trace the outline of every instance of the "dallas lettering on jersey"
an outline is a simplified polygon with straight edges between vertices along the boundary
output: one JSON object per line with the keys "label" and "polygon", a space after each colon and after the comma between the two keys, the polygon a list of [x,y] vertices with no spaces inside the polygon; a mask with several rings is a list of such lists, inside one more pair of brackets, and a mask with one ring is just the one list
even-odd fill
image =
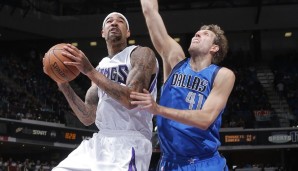
{"label": "dallas lettering on jersey", "polygon": [[127,77],[128,73],[128,67],[125,65],[118,65],[118,66],[107,68],[101,68],[100,71],[101,73],[111,80],[117,82],[121,83],[126,84]]}
{"label": "dallas lettering on jersey", "polygon": [[185,88],[201,92],[204,92],[208,84],[208,81],[199,77],[191,75],[187,75],[179,73],[175,73],[173,76],[173,79],[171,84],[172,86],[176,86]]}

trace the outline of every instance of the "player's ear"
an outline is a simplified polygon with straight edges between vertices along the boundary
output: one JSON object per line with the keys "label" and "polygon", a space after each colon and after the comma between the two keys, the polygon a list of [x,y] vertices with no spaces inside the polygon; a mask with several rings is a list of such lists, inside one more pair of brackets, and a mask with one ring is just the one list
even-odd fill
{"label": "player's ear", "polygon": [[216,53],[219,49],[219,46],[214,44],[213,44],[210,50],[212,53]]}
{"label": "player's ear", "polygon": [[130,37],[130,30],[127,30],[126,38]]}
{"label": "player's ear", "polygon": [[102,38],[105,38],[104,33],[103,29],[102,31],[101,29],[101,34]]}

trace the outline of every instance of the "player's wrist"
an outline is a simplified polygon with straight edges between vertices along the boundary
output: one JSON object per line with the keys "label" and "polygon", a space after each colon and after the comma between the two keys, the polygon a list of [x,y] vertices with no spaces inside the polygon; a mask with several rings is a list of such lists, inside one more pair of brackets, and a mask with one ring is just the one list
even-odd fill
{"label": "player's wrist", "polygon": [[163,111],[163,107],[160,105],[156,104],[156,109],[154,113],[154,115],[157,115],[162,113]]}
{"label": "player's wrist", "polygon": [[65,88],[69,86],[69,83],[67,82],[63,83],[57,82],[58,89],[59,91],[63,91]]}
{"label": "player's wrist", "polygon": [[87,71],[85,75],[91,79],[92,80],[93,76],[94,78],[97,73],[98,73],[96,69],[94,68],[90,69],[92,70]]}

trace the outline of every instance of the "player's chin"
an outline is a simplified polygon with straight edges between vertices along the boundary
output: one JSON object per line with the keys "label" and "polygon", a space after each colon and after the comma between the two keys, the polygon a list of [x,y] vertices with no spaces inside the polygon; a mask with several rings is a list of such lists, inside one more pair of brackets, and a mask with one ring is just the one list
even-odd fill
{"label": "player's chin", "polygon": [[114,42],[117,42],[121,40],[122,36],[122,35],[118,33],[119,34],[114,33],[110,33],[107,40]]}
{"label": "player's chin", "polygon": [[190,52],[188,53],[194,52],[198,50],[198,46],[197,46],[193,44],[191,44],[188,50]]}

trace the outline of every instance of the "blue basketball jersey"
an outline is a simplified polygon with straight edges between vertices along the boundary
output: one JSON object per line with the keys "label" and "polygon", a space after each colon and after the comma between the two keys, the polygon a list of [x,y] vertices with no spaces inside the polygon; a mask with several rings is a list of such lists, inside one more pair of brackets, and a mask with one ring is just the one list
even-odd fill
{"label": "blue basketball jersey", "polygon": [[[190,59],[186,57],[186,59],[177,64],[172,71],[169,77],[164,84],[161,91],[160,105],[172,108],[186,110],[197,110],[201,109],[211,91],[215,77],[220,67],[213,64],[198,72],[192,71],[190,64]],[[218,117],[212,125],[206,130],[199,129],[199,128],[183,124],[163,117],[157,114],[157,121],[158,131],[161,149],[164,155],[188,157],[197,156],[204,156],[216,153],[220,144],[219,130],[221,126],[221,116],[223,111],[222,110]]]}

